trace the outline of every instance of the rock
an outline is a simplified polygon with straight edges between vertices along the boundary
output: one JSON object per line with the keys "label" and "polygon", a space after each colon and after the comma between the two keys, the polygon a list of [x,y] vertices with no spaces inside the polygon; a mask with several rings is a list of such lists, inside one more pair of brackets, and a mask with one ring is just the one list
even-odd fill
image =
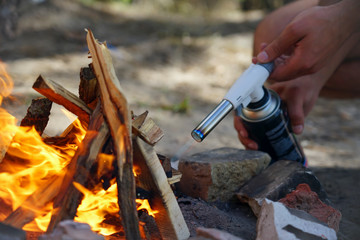
{"label": "rock", "polygon": [[327,205],[320,200],[317,194],[310,189],[309,185],[305,184],[299,184],[295,190],[285,196],[286,197],[281,199],[278,201],[282,203],[287,207],[305,211],[326,224],[337,232],[339,231],[339,226],[341,218],[341,213],[337,210],[332,207]]}
{"label": "rock", "polygon": [[3,240],[26,240],[26,232],[22,230],[11,226],[0,222],[0,239]]}
{"label": "rock", "polygon": [[49,234],[43,235],[39,237],[39,240],[63,240],[67,239],[76,240],[104,240],[104,237],[92,232],[90,227],[88,224],[84,223],[75,222],[71,220],[65,220],[61,222],[58,225],[51,234]]}
{"label": "rock", "polygon": [[256,216],[258,216],[263,199],[267,198],[273,201],[277,201],[285,196],[296,188],[300,183],[307,183],[310,187],[312,191],[316,192],[321,200],[326,204],[330,204],[326,193],[317,178],[313,174],[310,169],[306,168],[296,161],[281,160],[274,163],[258,175],[253,178],[241,188],[237,195],[240,200],[249,204]]}
{"label": "rock", "polygon": [[270,162],[270,157],[265,153],[258,151],[249,151],[233,148],[220,148],[209,151],[198,153],[191,156],[186,159],[181,159],[179,165],[179,170],[182,174],[182,177],[177,186],[179,190],[187,195],[195,198],[199,197],[208,202],[223,201],[227,201],[234,197],[236,193],[242,185],[254,176],[258,174],[268,166]]}
{"label": "rock", "polygon": [[294,209],[289,209],[281,203],[265,199],[262,204],[262,205],[257,224],[257,240],[263,240],[267,239],[276,240],[297,240],[295,239],[304,240],[323,240],[321,239],[333,240],[337,239],[336,233],[333,229],[328,227],[306,212]]}

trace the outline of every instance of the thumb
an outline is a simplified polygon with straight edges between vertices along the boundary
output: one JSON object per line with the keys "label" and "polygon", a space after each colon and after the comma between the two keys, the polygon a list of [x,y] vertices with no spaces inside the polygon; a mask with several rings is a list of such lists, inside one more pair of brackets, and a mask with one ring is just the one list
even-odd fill
{"label": "thumb", "polygon": [[280,35],[279,37],[275,39],[260,52],[257,56],[257,60],[261,63],[266,63],[272,61],[278,57],[285,53],[296,43],[302,38],[302,36],[291,30],[290,31],[291,27],[288,26]]}

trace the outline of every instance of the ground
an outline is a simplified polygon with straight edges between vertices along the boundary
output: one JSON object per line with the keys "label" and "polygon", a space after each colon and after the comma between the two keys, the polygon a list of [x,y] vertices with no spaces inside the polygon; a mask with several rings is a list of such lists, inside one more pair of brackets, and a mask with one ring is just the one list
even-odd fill
{"label": "ground", "polygon": [[[235,5],[224,5],[210,12],[191,10],[181,13],[160,12],[150,6],[95,5],[91,7],[83,5],[76,1],[47,1],[37,4],[28,1],[22,4],[16,37],[10,40],[0,39],[0,58],[7,64],[7,68],[14,81],[13,95],[18,99],[5,99],[4,106],[19,119],[23,117],[32,98],[38,95],[31,87],[38,75],[54,80],[73,92],[77,93],[80,68],[88,65],[92,60],[88,59],[85,28],[91,29],[98,40],[107,42],[112,54],[116,72],[134,113],[139,114],[148,109],[150,115],[166,134],[156,146],[156,151],[172,157],[182,145],[189,141],[191,131],[218,103],[235,80],[250,63],[253,32],[257,24],[264,15],[260,10],[244,13],[238,10]],[[359,155],[360,151],[360,99],[344,100],[319,99],[315,107],[306,120],[305,132],[298,137],[308,158],[310,167],[323,185],[335,207],[342,212],[343,217],[339,234],[339,239],[354,239],[360,232],[360,159]],[[196,143],[184,154],[188,154],[226,146],[238,148],[243,148],[239,141],[233,128],[232,116],[228,116],[202,143]],[[57,135],[71,122],[54,106],[49,125],[45,132],[49,135]]]}

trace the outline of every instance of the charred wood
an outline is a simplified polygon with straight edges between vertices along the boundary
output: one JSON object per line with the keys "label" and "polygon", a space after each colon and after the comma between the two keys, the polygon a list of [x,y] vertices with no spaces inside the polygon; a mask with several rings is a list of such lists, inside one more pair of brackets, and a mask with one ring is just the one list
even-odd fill
{"label": "charred wood", "polygon": [[38,99],[33,99],[31,104],[28,109],[26,115],[22,120],[20,125],[23,126],[34,126],[37,132],[41,135],[46,127],[49,119],[50,112],[52,105],[52,101],[46,98],[36,98]]}

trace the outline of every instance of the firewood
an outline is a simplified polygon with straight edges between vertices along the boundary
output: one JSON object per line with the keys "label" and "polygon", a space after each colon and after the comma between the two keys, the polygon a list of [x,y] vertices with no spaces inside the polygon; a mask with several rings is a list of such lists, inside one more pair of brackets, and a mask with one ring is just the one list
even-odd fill
{"label": "firewood", "polygon": [[95,107],[98,94],[99,94],[97,85],[97,81],[96,77],[91,68],[92,67],[85,67],[80,69],[80,75],[79,94],[79,98],[85,102],[89,107],[93,109]]}
{"label": "firewood", "polygon": [[140,173],[137,178],[137,181],[141,187],[153,193],[153,197],[149,201],[151,208],[158,211],[155,216],[155,220],[161,234],[164,239],[187,239],[190,235],[188,228],[174,194],[168,182],[167,178],[156,153],[152,146],[136,136],[133,142],[134,152],[134,166],[136,166],[140,169]]}
{"label": "firewood", "polygon": [[148,111],[145,111],[145,112],[139,115],[140,116],[134,116],[133,118],[132,125],[133,129],[134,127],[138,129],[144,124],[145,120],[146,119],[148,115]]}
{"label": "firewood", "polygon": [[147,117],[148,113],[147,111],[142,114],[134,119],[132,123],[133,123],[132,128],[132,133],[140,137],[145,141],[151,145],[155,145],[164,135],[163,131],[160,128],[150,117]]}
{"label": "firewood", "polygon": [[47,232],[51,232],[56,225],[62,220],[69,219],[73,219],[76,213],[78,206],[80,203],[82,195],[75,187],[72,183],[76,182],[83,185],[89,176],[89,170],[94,163],[102,149],[109,135],[109,128],[104,120],[100,110],[100,104],[94,111],[90,119],[88,130],[79,148],[72,159],[67,169],[67,173],[61,185],[59,193],[54,201],[54,210]]}
{"label": "firewood", "polygon": [[33,85],[33,89],[35,90],[55,103],[64,106],[68,110],[78,116],[81,121],[89,122],[89,116],[92,111],[84,102],[75,95],[67,90],[56,82],[50,80],[46,80],[40,75],[37,79]]}
{"label": "firewood", "polygon": [[158,157],[164,170],[167,177],[167,178],[171,178],[172,176],[172,169],[170,161],[170,158],[167,157],[161,154],[157,154]]}
{"label": "firewood", "polygon": [[31,104],[28,109],[27,112],[26,116],[22,119],[20,126],[34,126],[36,130],[39,134],[40,135],[42,134],[48,122],[51,108],[52,107],[52,103],[53,102],[46,98],[41,98],[33,99]]}
{"label": "firewood", "polygon": [[119,80],[116,76],[110,53],[105,44],[101,44],[96,41],[91,31],[88,31],[87,37],[87,41],[91,56],[94,70],[98,81],[100,92],[101,102],[105,117],[109,127],[114,144],[114,148],[118,170],[117,182],[118,192],[118,202],[120,210],[120,214],[125,233],[126,239],[140,239],[139,223],[137,213],[135,199],[136,195],[135,190],[135,181],[133,173],[132,147],[131,136],[131,128],[130,113],[126,99],[121,89]]}

